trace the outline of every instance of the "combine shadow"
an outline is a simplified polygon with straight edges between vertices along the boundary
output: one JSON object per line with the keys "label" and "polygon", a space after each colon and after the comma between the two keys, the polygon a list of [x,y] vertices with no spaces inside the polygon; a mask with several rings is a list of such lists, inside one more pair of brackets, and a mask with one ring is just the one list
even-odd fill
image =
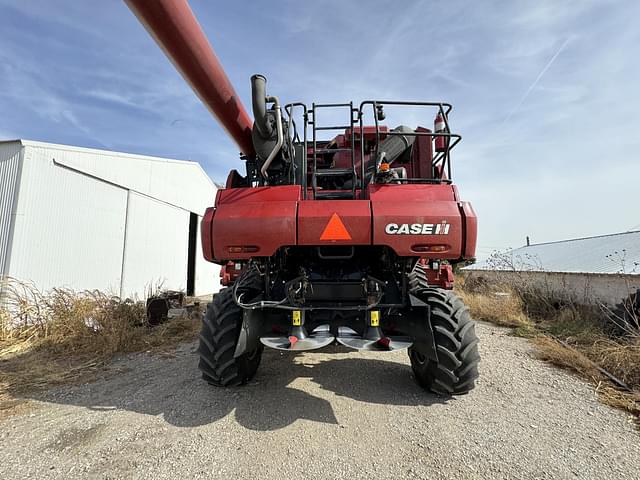
{"label": "combine shadow", "polygon": [[[273,430],[285,427],[300,419],[332,424],[338,424],[332,405],[328,400],[302,390],[308,382],[295,379],[307,378],[327,392],[361,402],[361,408],[366,409],[368,403],[394,405],[430,405],[436,403],[445,403],[448,399],[429,394],[414,383],[409,366],[384,359],[383,353],[378,359],[352,357],[331,359],[331,355],[313,356],[306,357],[303,363],[293,355],[266,350],[256,379],[246,386],[227,389],[212,387],[201,380],[197,367],[196,353],[191,348],[170,359],[139,355],[115,367],[122,369],[117,374],[107,373],[103,378],[88,384],[51,390],[31,398],[41,401],[80,406],[97,411],[124,410],[155,416],[162,415],[167,422],[177,427],[193,427],[209,424],[225,417],[233,412],[238,423],[251,430]],[[306,389],[316,389],[311,385],[306,385]]]}

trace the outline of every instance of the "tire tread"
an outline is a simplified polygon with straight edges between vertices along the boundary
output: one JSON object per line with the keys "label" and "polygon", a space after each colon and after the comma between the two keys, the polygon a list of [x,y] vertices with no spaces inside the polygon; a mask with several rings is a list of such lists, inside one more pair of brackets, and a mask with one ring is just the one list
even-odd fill
{"label": "tire tread", "polygon": [[429,360],[422,362],[418,361],[417,352],[412,347],[408,350],[416,380],[422,386],[438,394],[445,395],[458,395],[465,394],[472,390],[478,377],[478,365],[480,358],[478,351],[478,339],[475,332],[475,323],[470,316],[469,309],[454,292],[428,286],[426,274],[422,265],[418,264],[408,278],[411,293],[430,306],[431,312],[430,319],[436,345],[437,361]]}
{"label": "tire tread", "polygon": [[234,357],[239,333],[242,323],[242,309],[233,301],[232,288],[225,288],[220,291],[209,305],[203,319],[202,327],[199,338],[199,366],[203,379],[214,386],[226,387],[244,384],[254,377],[260,362],[262,348],[261,344],[255,352],[246,353],[238,357]]}

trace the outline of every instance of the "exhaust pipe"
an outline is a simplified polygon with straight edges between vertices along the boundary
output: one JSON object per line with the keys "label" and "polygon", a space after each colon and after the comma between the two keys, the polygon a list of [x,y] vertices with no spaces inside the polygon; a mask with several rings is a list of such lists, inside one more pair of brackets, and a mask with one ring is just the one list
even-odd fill
{"label": "exhaust pipe", "polygon": [[263,178],[268,178],[267,170],[275,157],[280,150],[284,142],[284,138],[282,125],[282,121],[281,108],[277,97],[268,97],[269,101],[273,101],[274,105],[276,117],[276,123],[277,137],[276,144],[261,168],[261,174],[265,177]]}
{"label": "exhaust pipe", "polygon": [[[284,140],[281,106],[278,97],[272,96],[266,96],[266,78],[262,75],[256,74],[251,77],[252,97],[252,104],[254,116],[254,129],[253,141],[255,149],[259,157],[266,158],[260,169],[260,171],[264,178],[268,178],[267,170],[282,147]],[[266,108],[267,103],[273,103],[273,109],[268,112]]]}
{"label": "exhaust pipe", "polygon": [[266,105],[266,78],[262,75],[256,74],[251,77],[252,101],[252,105],[254,117],[255,127],[260,135],[264,139],[271,139],[273,135],[273,125],[267,116]]}

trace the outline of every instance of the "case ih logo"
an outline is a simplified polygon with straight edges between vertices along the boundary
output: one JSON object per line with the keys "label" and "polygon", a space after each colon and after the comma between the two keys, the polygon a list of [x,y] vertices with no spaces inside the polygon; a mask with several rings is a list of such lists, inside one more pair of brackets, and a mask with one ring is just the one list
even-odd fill
{"label": "case ih logo", "polygon": [[417,223],[411,224],[400,224],[390,223],[385,226],[385,233],[391,235],[447,235],[451,225],[445,221],[438,224],[421,224]]}

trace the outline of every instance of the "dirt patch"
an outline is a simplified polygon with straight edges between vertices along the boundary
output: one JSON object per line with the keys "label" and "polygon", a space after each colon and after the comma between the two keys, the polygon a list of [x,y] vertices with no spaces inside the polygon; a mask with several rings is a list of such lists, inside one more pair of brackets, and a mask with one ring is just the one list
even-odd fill
{"label": "dirt patch", "polygon": [[60,452],[69,449],[88,449],[96,442],[105,427],[105,424],[99,424],[84,428],[69,428],[58,433],[55,439],[46,448]]}

